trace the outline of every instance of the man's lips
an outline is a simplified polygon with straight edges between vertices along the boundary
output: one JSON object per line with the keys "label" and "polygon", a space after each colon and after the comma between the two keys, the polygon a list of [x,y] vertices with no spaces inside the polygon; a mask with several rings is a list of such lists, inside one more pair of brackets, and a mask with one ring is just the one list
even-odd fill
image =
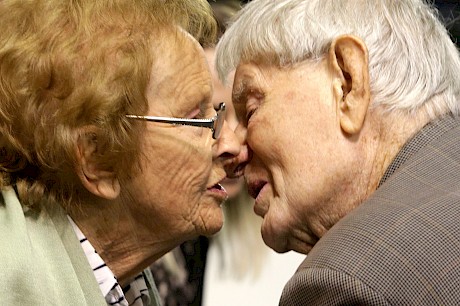
{"label": "man's lips", "polygon": [[260,181],[249,182],[248,185],[248,192],[251,197],[255,199],[257,198],[260,192],[267,183],[268,182],[264,181],[260,180]]}

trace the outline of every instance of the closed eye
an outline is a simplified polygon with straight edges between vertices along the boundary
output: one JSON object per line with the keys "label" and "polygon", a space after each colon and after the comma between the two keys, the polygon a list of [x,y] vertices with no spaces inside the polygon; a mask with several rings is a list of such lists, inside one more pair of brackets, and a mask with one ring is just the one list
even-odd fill
{"label": "closed eye", "polygon": [[248,123],[254,113],[256,112],[257,108],[254,108],[249,110],[248,109],[246,117],[246,120]]}
{"label": "closed eye", "polygon": [[217,110],[215,106],[208,102],[202,102],[204,103],[200,103],[200,110],[195,119],[209,119],[215,116],[216,116]]}
{"label": "closed eye", "polygon": [[186,118],[193,119],[200,119],[201,113],[201,109],[196,109],[194,110],[187,115]]}
{"label": "closed eye", "polygon": [[248,97],[247,101],[246,102],[246,122],[249,122],[251,118],[257,111],[262,104],[264,100],[264,95],[259,92],[252,91]]}
{"label": "closed eye", "polygon": [[196,119],[205,119],[206,117],[206,115],[204,111],[200,110],[200,112],[193,118]]}

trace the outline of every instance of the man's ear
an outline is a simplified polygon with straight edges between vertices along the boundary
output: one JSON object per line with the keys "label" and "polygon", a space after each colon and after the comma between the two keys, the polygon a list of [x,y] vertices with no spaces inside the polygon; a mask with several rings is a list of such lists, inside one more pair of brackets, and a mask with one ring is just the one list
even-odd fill
{"label": "man's ear", "polygon": [[355,36],[347,35],[336,37],[332,43],[328,55],[330,66],[333,71],[336,78],[333,83],[334,89],[334,95],[338,104],[341,129],[348,134],[354,134],[359,133],[363,125],[370,101],[370,91],[368,61],[368,51],[363,41]]}
{"label": "man's ear", "polygon": [[100,158],[97,157],[103,154],[100,144],[98,146],[98,129],[94,126],[87,126],[80,129],[77,141],[77,155],[76,172],[85,188],[96,196],[107,199],[113,199],[117,198],[120,192],[120,185],[117,177],[111,169],[104,169],[100,162]]}

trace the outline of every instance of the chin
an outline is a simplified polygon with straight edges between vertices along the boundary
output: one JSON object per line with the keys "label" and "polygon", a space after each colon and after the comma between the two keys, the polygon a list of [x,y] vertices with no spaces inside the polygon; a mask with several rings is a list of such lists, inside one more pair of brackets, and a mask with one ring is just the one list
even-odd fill
{"label": "chin", "polygon": [[263,230],[262,231],[262,237],[265,244],[276,252],[279,253],[284,253],[289,251],[291,250],[287,248],[287,239],[280,239],[276,237],[272,234],[265,234]]}
{"label": "chin", "polygon": [[223,213],[221,209],[219,209],[219,213],[216,212],[211,218],[208,214],[208,218],[203,218],[203,228],[201,233],[198,234],[206,236],[211,236],[215,234],[220,231],[223,225],[224,220],[223,215]]}
{"label": "chin", "polygon": [[[279,253],[284,253],[290,251],[288,240],[290,231],[288,227],[282,222],[278,218],[272,219],[268,214],[264,216],[264,220],[262,224],[261,233],[265,244],[276,252]],[[275,221],[275,223],[271,223]]]}
{"label": "chin", "polygon": [[207,226],[201,235],[206,236],[211,236],[219,232],[221,229],[223,225],[223,222],[219,223],[221,224],[214,223],[216,224],[212,224],[208,226]]}
{"label": "chin", "polygon": [[262,225],[261,232],[262,238],[265,244],[276,252],[278,253],[282,253],[286,252],[285,248],[286,246],[286,242],[284,245],[280,243],[280,239],[277,237],[277,233],[270,230],[270,227],[267,227],[267,224],[265,224],[265,219]]}

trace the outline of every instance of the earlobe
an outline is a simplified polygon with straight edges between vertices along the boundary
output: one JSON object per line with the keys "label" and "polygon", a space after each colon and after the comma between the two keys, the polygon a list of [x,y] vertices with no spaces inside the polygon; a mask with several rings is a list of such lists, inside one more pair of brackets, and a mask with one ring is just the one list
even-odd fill
{"label": "earlobe", "polygon": [[117,198],[120,192],[120,185],[118,179],[113,171],[106,169],[101,165],[97,156],[102,154],[101,149],[98,145],[98,131],[96,127],[92,126],[86,126],[79,131],[76,150],[76,172],[83,186],[91,193],[99,197],[111,200]]}
{"label": "earlobe", "polygon": [[370,91],[367,48],[362,40],[352,35],[344,35],[336,38],[332,43],[330,48],[328,57],[331,68],[335,76],[333,82],[333,91],[340,117],[340,125],[343,131],[348,134],[355,134],[361,131],[368,109],[370,102]]}

